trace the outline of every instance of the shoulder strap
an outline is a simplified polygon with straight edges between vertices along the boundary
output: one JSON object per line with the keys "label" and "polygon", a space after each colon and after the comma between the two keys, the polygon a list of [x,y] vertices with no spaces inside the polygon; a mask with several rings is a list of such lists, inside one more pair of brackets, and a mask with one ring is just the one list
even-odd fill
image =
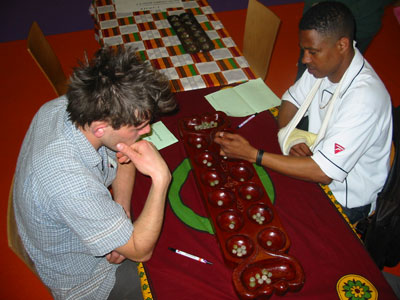
{"label": "shoulder strap", "polygon": [[[286,143],[289,137],[308,109],[314,98],[322,82],[322,79],[317,79],[307,96],[305,100],[298,110],[293,118],[289,122],[286,126],[280,129],[278,133],[278,140],[283,154],[287,155],[289,149],[285,149]],[[325,135],[326,130],[331,116],[333,111],[334,105],[339,95],[342,86],[346,76],[348,68],[342,77],[338,85],[337,86],[328,106],[326,114],[316,138],[315,141],[309,149],[313,152],[315,148]]]}
{"label": "shoulder strap", "polygon": [[286,147],[287,140],[302,118],[310,105],[313,99],[321,84],[322,79],[318,79],[314,84],[311,90],[307,96],[306,99],[300,107],[294,116],[285,127],[281,128],[278,132],[278,141],[283,154],[288,156],[289,150],[287,145]]}
{"label": "shoulder strap", "polygon": [[288,124],[287,126],[290,127],[289,131],[292,131],[298,124],[305,114],[308,109],[314,98],[316,93],[321,85],[322,79],[317,79],[307,96],[305,100],[300,107],[293,118],[292,119]]}
{"label": "shoulder strap", "polygon": [[335,102],[339,95],[342,86],[349,68],[348,68],[342,77],[336,88],[328,106],[326,114],[316,139],[310,150],[313,151],[316,146],[320,141],[324,138],[329,121],[332,114]]}

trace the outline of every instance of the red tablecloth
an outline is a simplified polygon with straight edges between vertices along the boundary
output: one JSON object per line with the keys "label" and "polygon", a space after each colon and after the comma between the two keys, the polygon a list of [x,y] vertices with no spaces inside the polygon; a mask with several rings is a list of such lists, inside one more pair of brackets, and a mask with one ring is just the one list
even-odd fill
{"label": "red tablecloth", "polygon": [[[317,184],[296,180],[267,169],[275,189],[275,208],[291,241],[289,253],[300,261],[305,273],[305,284],[299,292],[286,294],[283,299],[319,299],[339,299],[335,288],[339,279],[348,274],[361,275],[372,283],[378,291],[380,299],[396,299],[391,289],[363,246],[336,209],[330,200]],[[232,282],[232,270],[225,266],[222,255],[214,235],[187,226],[176,216],[168,203],[166,207],[164,227],[152,258],[145,265],[154,298],[162,300],[180,299],[205,299],[210,300],[237,299]],[[262,112],[239,131],[255,146],[269,152],[280,153],[276,136],[277,132],[277,123],[269,112]],[[214,111],[204,98],[206,94],[213,92],[218,88],[209,88],[188,92],[178,93],[176,97],[180,105],[180,111],[177,115],[163,117],[162,121],[179,140],[178,120],[185,116]],[[197,214],[207,216],[193,176],[190,172],[180,192],[183,203]],[[187,156],[181,141],[162,150],[161,153],[173,172]],[[150,184],[149,179],[138,175],[133,198],[133,215],[139,214],[143,206]],[[176,248],[202,257],[212,262],[214,265],[206,265],[171,252],[168,247]],[[244,118],[230,118],[234,126],[240,123]],[[271,299],[282,299],[278,296],[273,295]]]}

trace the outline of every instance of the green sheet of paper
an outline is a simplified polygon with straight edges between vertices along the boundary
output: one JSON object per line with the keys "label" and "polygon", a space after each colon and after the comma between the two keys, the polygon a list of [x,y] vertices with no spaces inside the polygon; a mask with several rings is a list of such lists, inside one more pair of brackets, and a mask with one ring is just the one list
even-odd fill
{"label": "green sheet of paper", "polygon": [[153,143],[158,150],[160,150],[168,146],[177,142],[178,141],[176,138],[161,121],[159,121],[151,125],[151,129],[152,129],[150,134],[142,138],[146,140]]}
{"label": "green sheet of paper", "polygon": [[280,105],[281,101],[270,89],[260,77],[259,79],[252,80],[232,88],[226,88],[205,96],[209,103],[213,106],[215,110],[225,112],[228,116],[239,117],[248,116]]}

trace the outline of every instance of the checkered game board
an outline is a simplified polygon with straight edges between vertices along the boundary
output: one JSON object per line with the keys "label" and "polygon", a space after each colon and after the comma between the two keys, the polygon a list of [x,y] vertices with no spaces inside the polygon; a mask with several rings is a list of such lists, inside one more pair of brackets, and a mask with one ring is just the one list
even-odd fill
{"label": "checkered game board", "polygon": [[[95,21],[95,36],[101,45],[116,46],[122,45],[136,47],[142,59],[149,60],[154,67],[161,70],[171,81],[172,90],[178,92],[215,86],[219,86],[246,81],[256,78],[243,55],[224,27],[206,0],[182,0],[183,7],[166,9],[168,11],[142,11],[126,13],[127,12],[117,12],[113,0],[94,0],[90,10]],[[186,52],[167,19],[168,15],[179,14],[186,12],[192,12],[216,47],[211,52],[202,52],[191,54]]]}

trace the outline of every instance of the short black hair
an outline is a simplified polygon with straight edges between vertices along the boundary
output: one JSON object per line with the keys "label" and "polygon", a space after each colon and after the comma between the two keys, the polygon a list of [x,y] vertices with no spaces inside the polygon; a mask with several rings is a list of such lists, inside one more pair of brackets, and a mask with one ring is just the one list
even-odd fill
{"label": "short black hair", "polygon": [[146,121],[153,120],[156,114],[174,111],[177,106],[169,85],[169,81],[166,76],[154,69],[149,62],[143,62],[136,54],[136,50],[131,47],[119,48],[105,47],[98,50],[90,62],[80,63],[78,67],[74,69],[67,92],[68,103],[67,110],[70,120],[78,127],[88,125],[95,121],[107,121],[114,129],[118,129],[122,126],[138,126]]}
{"label": "short black hair", "polygon": [[305,12],[299,24],[299,30],[316,30],[318,33],[330,38],[333,38],[337,40],[343,37],[347,37],[352,43],[355,37],[355,20],[353,15],[349,8],[344,3],[333,1],[324,1],[318,3]]}

